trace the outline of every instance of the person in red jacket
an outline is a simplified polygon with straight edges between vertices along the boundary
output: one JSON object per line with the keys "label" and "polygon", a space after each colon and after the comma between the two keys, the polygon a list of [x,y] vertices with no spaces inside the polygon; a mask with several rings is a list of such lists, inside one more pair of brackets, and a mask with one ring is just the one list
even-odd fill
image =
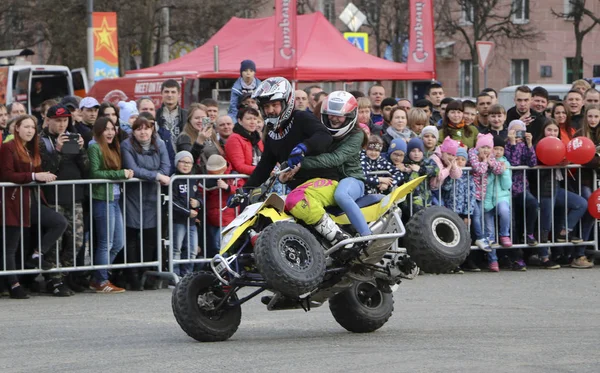
{"label": "person in red jacket", "polygon": [[[228,198],[235,193],[238,187],[236,179],[208,179],[204,185],[206,205],[206,228],[205,232],[206,238],[206,257],[212,257],[220,251],[221,229],[231,223],[235,218],[235,209],[229,207],[223,211],[222,208],[226,206]],[[226,160],[221,155],[211,155],[207,161],[206,168],[209,175],[222,175],[231,173]]]}
{"label": "person in red jacket", "polygon": [[[228,139],[225,145],[225,151],[227,159],[232,166],[232,170],[238,173],[250,175],[255,169],[262,155],[264,148],[260,133],[257,130],[257,125],[260,113],[255,109],[250,107],[244,107],[238,111],[237,118],[237,122],[234,127],[233,132]],[[241,188],[244,184],[244,179],[237,182]]]}
{"label": "person in red jacket", "polygon": [[[39,239],[40,247],[31,255],[25,255],[25,264],[30,267],[40,267],[45,270],[56,267],[56,259],[50,252],[67,227],[67,222],[64,217],[47,206],[42,190],[38,195],[38,188],[6,187],[1,208],[4,212],[4,220],[0,222],[5,226],[6,270],[16,270],[15,256],[21,239],[22,228],[29,228],[33,224],[41,225],[40,229],[43,234]],[[30,115],[23,115],[17,119],[15,125],[14,140],[4,144],[0,150],[0,158],[3,164],[0,180],[4,182],[10,182],[18,184],[27,184],[33,182],[45,183],[56,180],[56,175],[48,172],[42,172],[39,144],[39,136],[37,132],[37,119]],[[10,285],[10,293],[12,298],[23,299],[29,298],[20,285],[15,275],[8,275],[7,279]],[[53,278],[54,294],[62,296],[70,295],[59,275]],[[3,218],[0,212],[0,220]]]}

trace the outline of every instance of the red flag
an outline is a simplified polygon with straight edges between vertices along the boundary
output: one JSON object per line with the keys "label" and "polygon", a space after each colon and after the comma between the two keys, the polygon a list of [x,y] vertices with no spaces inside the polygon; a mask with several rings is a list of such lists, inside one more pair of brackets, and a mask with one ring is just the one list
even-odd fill
{"label": "red flag", "polygon": [[297,7],[296,0],[276,0],[275,13],[275,34],[274,63],[274,67],[295,67],[297,59]]}
{"label": "red flag", "polygon": [[433,12],[432,0],[410,0],[410,14],[409,49],[407,67],[409,71],[430,71],[435,73],[435,56],[434,35]]}

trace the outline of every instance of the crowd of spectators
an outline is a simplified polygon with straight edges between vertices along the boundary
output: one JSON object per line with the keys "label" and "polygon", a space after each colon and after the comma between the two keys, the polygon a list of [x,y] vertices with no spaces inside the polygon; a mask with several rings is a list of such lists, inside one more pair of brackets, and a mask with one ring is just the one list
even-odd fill
{"label": "crowd of spectators", "polygon": [[[122,271],[99,269],[91,273],[50,271],[46,273],[47,290],[57,296],[69,296],[89,288],[102,293],[119,293],[128,290],[156,289],[154,281],[143,283],[144,263],[157,261],[159,231],[165,223],[157,220],[162,187],[170,185],[172,175],[209,174],[205,181],[177,179],[173,183],[173,259],[214,256],[220,248],[220,229],[236,218],[234,209],[223,209],[229,196],[244,185],[244,178],[219,178],[213,175],[252,174],[263,154],[264,121],[251,94],[261,81],[255,78],[256,67],[250,59],[241,62],[240,77],[235,83],[227,115],[219,116],[219,103],[209,98],[183,109],[180,104],[181,88],[175,80],[166,80],[161,86],[162,104],[158,109],[150,98],[114,103],[70,96],[41,103],[42,121],[26,114],[22,104],[0,105],[2,181],[20,184],[97,179],[114,181],[33,187],[5,187],[2,196],[4,235],[4,271],[25,268],[49,269],[79,265],[91,261],[95,266],[116,263],[142,263]],[[496,91],[487,87],[473,101],[448,98],[440,84],[431,84],[424,99],[414,101],[386,96],[384,85],[374,84],[366,95],[358,91],[351,92],[358,100],[358,121],[368,140],[359,152],[365,179],[365,194],[386,193],[405,182],[424,175],[428,178],[403,205],[404,217],[430,205],[443,205],[457,212],[470,227],[473,241],[478,248],[456,272],[479,271],[482,266],[495,273],[502,267],[524,271],[528,263],[553,270],[567,264],[574,268],[592,268],[582,243],[593,240],[592,229],[595,221],[587,212],[587,199],[594,189],[594,170],[599,164],[597,155],[582,171],[561,169],[511,170],[516,166],[533,167],[542,163],[536,158],[535,145],[544,137],[557,137],[566,143],[576,136],[585,136],[600,146],[600,93],[583,80],[575,82],[563,101],[551,101],[545,88],[517,87],[512,109],[498,104]],[[320,104],[328,94],[317,84],[295,92],[295,109],[310,112],[320,118]],[[28,298],[25,282],[15,275],[0,276],[0,290],[14,298]],[[177,276],[194,271],[192,263],[173,266]],[[547,243],[565,243],[564,247],[547,248]],[[527,245],[526,249],[513,249],[513,243]],[[141,183],[125,182],[136,177]]]}

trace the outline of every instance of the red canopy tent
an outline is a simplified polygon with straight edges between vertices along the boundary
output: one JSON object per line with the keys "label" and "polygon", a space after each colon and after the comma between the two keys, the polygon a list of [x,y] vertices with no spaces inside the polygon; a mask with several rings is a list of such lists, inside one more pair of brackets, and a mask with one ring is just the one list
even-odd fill
{"label": "red canopy tent", "polygon": [[[240,61],[251,58],[257,65],[257,77],[282,76],[294,81],[362,81],[385,80],[429,80],[435,77],[435,71],[423,71],[423,66],[412,69],[410,64],[392,62],[365,53],[349,43],[333,25],[320,13],[297,16],[297,62],[294,68],[274,68],[274,51],[275,17],[252,19],[233,18],[206,43],[193,51],[175,60],[152,67],[128,72],[127,76],[134,74],[196,74],[201,78],[239,78]],[[214,72],[214,46],[218,46],[219,54],[219,72]],[[430,67],[436,63],[429,63]]]}

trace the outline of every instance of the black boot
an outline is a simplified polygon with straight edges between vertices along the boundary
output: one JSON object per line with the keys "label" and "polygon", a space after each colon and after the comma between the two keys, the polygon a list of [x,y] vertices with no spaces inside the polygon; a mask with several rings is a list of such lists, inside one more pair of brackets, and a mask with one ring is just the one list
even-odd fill
{"label": "black boot", "polygon": [[24,291],[23,287],[18,284],[15,286],[13,285],[10,290],[10,298],[15,299],[29,299],[29,297],[25,291]]}
{"label": "black boot", "polygon": [[54,296],[61,297],[68,297],[74,294],[70,290],[62,281],[62,278],[54,278],[50,281],[52,293]]}

